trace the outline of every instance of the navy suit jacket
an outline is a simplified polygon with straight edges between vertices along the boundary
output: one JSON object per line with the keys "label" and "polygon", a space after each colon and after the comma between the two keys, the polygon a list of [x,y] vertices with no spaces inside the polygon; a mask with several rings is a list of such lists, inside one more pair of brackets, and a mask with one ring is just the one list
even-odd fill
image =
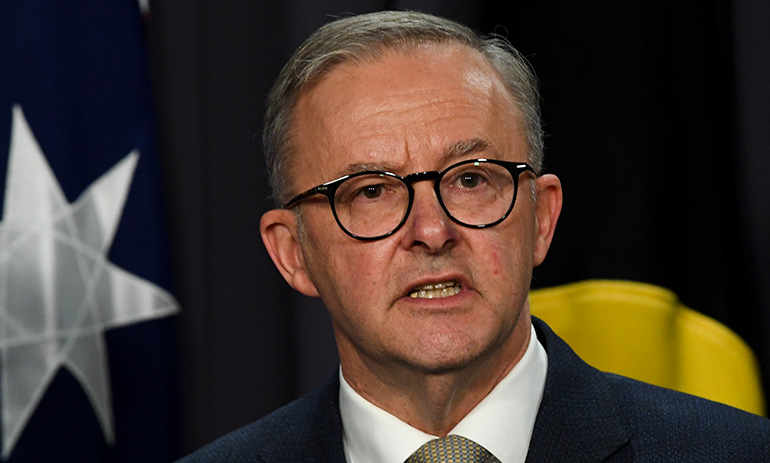
{"label": "navy suit jacket", "polygon": [[[770,462],[770,420],[720,404],[596,370],[586,364],[542,321],[534,319],[533,324],[548,356],[548,368],[543,399],[538,412],[526,462],[666,462]],[[180,461],[184,463],[244,462],[344,462],[341,420],[338,403],[339,381],[336,373],[318,389],[256,422],[221,438]]]}

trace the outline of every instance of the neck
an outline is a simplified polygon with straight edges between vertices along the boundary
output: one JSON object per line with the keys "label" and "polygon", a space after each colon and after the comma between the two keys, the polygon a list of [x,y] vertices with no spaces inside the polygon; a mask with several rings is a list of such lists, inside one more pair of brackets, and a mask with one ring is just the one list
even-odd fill
{"label": "neck", "polygon": [[518,363],[528,347],[531,331],[531,323],[519,323],[506,343],[493,353],[462,367],[443,371],[428,371],[403,364],[383,364],[364,359],[359,355],[349,356],[340,354],[344,378],[356,392],[373,404],[395,416],[409,425],[426,433],[437,436],[446,436]]}

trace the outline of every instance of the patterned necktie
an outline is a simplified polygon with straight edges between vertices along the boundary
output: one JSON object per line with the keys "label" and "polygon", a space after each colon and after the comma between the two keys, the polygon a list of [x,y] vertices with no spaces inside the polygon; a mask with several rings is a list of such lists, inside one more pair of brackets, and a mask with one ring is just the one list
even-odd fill
{"label": "patterned necktie", "polygon": [[429,441],[418,449],[407,459],[405,463],[486,463],[490,461],[491,453],[475,442],[458,435],[450,435],[445,437]]}

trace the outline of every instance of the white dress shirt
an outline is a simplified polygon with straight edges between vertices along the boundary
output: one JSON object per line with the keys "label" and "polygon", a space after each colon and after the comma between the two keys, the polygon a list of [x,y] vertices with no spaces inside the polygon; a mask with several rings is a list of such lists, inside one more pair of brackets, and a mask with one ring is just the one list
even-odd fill
{"label": "white dress shirt", "polygon": [[[533,329],[527,349],[520,361],[470,413],[463,418],[449,434],[458,434],[477,442],[489,451],[502,463],[524,463],[544,388],[547,368],[547,356]],[[345,455],[348,463],[402,463],[423,444],[437,437],[418,430],[369,402],[357,393],[346,381],[340,370],[340,409],[343,427],[343,439]]]}

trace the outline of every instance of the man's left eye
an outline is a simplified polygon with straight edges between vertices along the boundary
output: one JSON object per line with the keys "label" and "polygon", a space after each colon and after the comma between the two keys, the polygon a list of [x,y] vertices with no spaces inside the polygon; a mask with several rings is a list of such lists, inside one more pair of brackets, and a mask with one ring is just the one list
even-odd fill
{"label": "man's left eye", "polygon": [[459,179],[460,186],[464,188],[473,188],[479,185],[481,181],[481,177],[477,174],[463,174]]}

